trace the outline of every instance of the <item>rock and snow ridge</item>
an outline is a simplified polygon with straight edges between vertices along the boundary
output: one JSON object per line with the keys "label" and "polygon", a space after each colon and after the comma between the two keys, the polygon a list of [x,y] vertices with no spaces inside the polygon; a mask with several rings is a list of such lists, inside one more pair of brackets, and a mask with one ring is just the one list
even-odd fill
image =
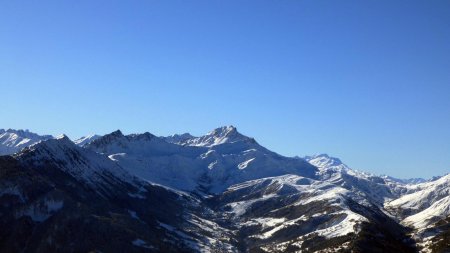
{"label": "rock and snow ridge", "polygon": [[[124,136],[121,132],[117,131],[106,137],[105,140],[99,139],[102,145],[98,145],[95,141],[86,147],[107,155],[113,160],[119,162],[122,167],[134,170],[133,174],[139,174],[142,178],[185,191],[193,191],[203,186],[210,189],[207,193],[217,194],[223,191],[226,187],[217,188],[217,186],[230,186],[254,179],[298,173],[290,171],[283,171],[278,175],[262,174],[250,170],[253,164],[258,170],[267,166],[273,170],[279,169],[283,167],[276,163],[258,163],[258,159],[272,155],[278,159],[286,161],[290,159],[275,154],[261,147],[251,138],[242,135],[233,127],[223,127],[215,130],[202,137],[192,137],[186,134],[169,138],[159,138],[152,135],[151,139],[158,144],[156,149],[145,143],[132,144],[137,137],[147,141],[151,140],[137,135]],[[412,187],[402,181],[391,179],[353,170],[344,164],[339,159],[324,155],[317,155],[304,158],[319,169],[316,173],[317,178],[310,174],[306,177],[315,180],[321,180],[352,194],[348,199],[356,200],[362,206],[377,208],[383,210],[384,203],[394,200],[403,195],[415,191]],[[250,172],[256,177],[249,177],[229,172],[236,168],[245,172]],[[220,179],[224,178],[232,178],[231,183]],[[157,171],[158,175],[148,173],[152,171]],[[168,140],[177,145],[168,145]],[[209,185],[204,184],[201,180],[206,180]],[[129,145],[146,148],[133,148]],[[146,154],[143,150],[152,151]],[[182,177],[187,174],[190,177]],[[199,187],[198,182],[202,182]],[[151,164],[156,167],[152,168]]]}
{"label": "rock and snow ridge", "polygon": [[90,135],[84,136],[73,141],[76,145],[81,146],[81,147],[88,144],[93,141],[101,137],[100,135],[92,134]]}
{"label": "rock and snow ridge", "polygon": [[437,221],[447,217],[450,215],[450,174],[449,174],[434,181],[417,184],[409,187],[412,189],[412,193],[406,194],[390,202],[386,203],[386,208],[391,209],[402,210],[407,213],[407,214],[403,221],[406,225],[410,225],[418,229],[423,229]]}
{"label": "rock and snow ridge", "polygon": [[[159,252],[211,252],[226,248],[228,252],[235,252],[234,246],[230,245],[228,232],[209,218],[211,210],[200,205],[200,200],[188,194],[173,190],[169,188],[149,183],[131,175],[109,158],[76,145],[63,135],[55,138],[43,141],[24,149],[13,156],[0,156],[0,221],[2,225],[2,234],[7,236],[0,236],[0,251],[11,252],[33,251],[42,252],[72,251],[81,252],[89,252],[95,250],[105,252],[143,252],[134,247],[141,247]],[[109,241],[111,237],[119,240]],[[25,231],[18,234],[14,231]],[[25,223],[27,229],[22,229]]]}
{"label": "rock and snow ridge", "polygon": [[[385,218],[383,212],[395,216],[405,225],[418,230],[419,240],[436,223],[449,216],[449,177],[445,176],[433,181],[419,184],[410,181],[400,180],[384,176],[378,176],[353,170],[336,158],[325,155],[308,156],[303,159],[284,157],[262,147],[252,138],[240,134],[235,127],[229,126],[215,129],[204,136],[194,137],[188,134],[158,137],[149,133],[125,135],[119,130],[101,137],[88,136],[73,142],[64,136],[34,142],[15,156],[38,165],[51,161],[60,169],[98,190],[99,185],[103,189],[112,177],[131,184],[137,180],[146,181],[179,190],[203,195],[208,200],[208,195],[219,196],[219,211],[234,220],[234,227],[226,228],[238,233],[242,228],[246,231],[262,228],[251,234],[249,245],[265,242],[263,247],[276,247],[273,242],[286,239],[286,231],[299,228],[299,224],[313,226],[314,230],[305,234],[298,232],[299,237],[295,245],[302,248],[301,241],[312,236],[324,236],[328,240],[358,232],[364,224],[376,222]],[[272,215],[293,208],[299,212],[293,217]],[[285,241],[285,246],[280,245],[280,249],[286,249],[292,245]],[[257,211],[264,207],[270,212],[264,214]],[[313,208],[308,211],[299,207],[307,205]],[[375,210],[379,213],[374,217],[369,210]],[[0,135],[6,134],[6,130],[0,130]],[[315,219],[317,223],[304,223]],[[27,158],[30,153],[34,154]]]}
{"label": "rock and snow ridge", "polygon": [[351,187],[353,192],[358,192],[366,197],[363,199],[371,200],[384,212],[394,217],[402,224],[415,230],[413,236],[416,241],[423,252],[430,252],[429,247],[437,243],[443,231],[441,226],[447,222],[443,220],[450,219],[450,174],[427,181],[423,179],[398,179],[387,176],[376,176],[372,174],[352,170],[338,159],[324,154],[304,158],[319,168],[322,179],[342,186],[348,189]]}
{"label": "rock and snow ridge", "polygon": [[316,169],[305,161],[293,158],[284,157],[268,150],[260,145],[253,139],[240,134],[234,127],[223,127],[215,130],[202,137],[198,137],[193,141],[188,141],[187,143],[177,144],[167,142],[165,138],[157,137],[148,133],[141,134],[123,135],[120,131],[116,131],[92,142],[84,147],[93,151],[104,154],[132,173],[146,180],[165,185],[181,190],[190,191],[199,191],[207,194],[221,192],[231,185],[253,179],[288,174],[297,174],[311,177],[315,177]]}
{"label": "rock and snow ridge", "polygon": [[54,137],[46,134],[42,136],[31,132],[27,130],[19,130],[9,129],[5,130],[0,128],[0,155],[7,155],[12,154],[18,152],[24,148],[28,146],[32,145],[43,140],[49,139]]}
{"label": "rock and snow ridge", "polygon": [[166,141],[181,145],[193,146],[204,147],[211,147],[222,144],[246,141],[254,142],[254,139],[243,135],[237,131],[236,127],[231,125],[229,126],[225,126],[217,128],[209,132],[205,135],[200,137],[195,137],[187,133],[180,135],[174,135],[166,137]]}
{"label": "rock and snow ridge", "polygon": [[65,135],[60,135],[55,138],[42,141],[25,148],[20,152],[13,156],[17,158],[39,167],[44,166],[49,162],[55,164],[58,168],[79,180],[84,182],[94,189],[102,188],[108,184],[108,180],[111,175],[119,179],[124,182],[132,184],[137,180],[126,171],[114,162],[104,156],[88,150],[79,147],[74,143]]}

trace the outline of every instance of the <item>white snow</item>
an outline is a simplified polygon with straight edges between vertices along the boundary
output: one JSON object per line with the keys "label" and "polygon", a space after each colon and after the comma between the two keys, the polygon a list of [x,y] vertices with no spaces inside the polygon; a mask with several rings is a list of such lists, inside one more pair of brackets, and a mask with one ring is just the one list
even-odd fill
{"label": "white snow", "polygon": [[424,228],[433,223],[441,219],[447,218],[450,214],[450,195],[439,200],[434,203],[429,207],[420,212],[413,215],[409,216],[403,220],[404,223],[419,229]]}
{"label": "white snow", "polygon": [[239,164],[238,165],[238,169],[242,170],[243,169],[247,168],[248,165],[254,160],[256,159],[254,158],[252,158]]}
{"label": "white snow", "polygon": [[429,206],[436,201],[446,196],[450,195],[450,173],[449,175],[442,177],[438,180],[409,186],[410,191],[413,191],[413,193],[405,195],[387,204],[388,207],[399,208],[406,208],[418,210]]}
{"label": "white snow", "polygon": [[270,195],[265,195],[260,198],[250,200],[235,202],[227,204],[227,206],[231,208],[232,209],[232,213],[237,216],[240,216],[246,213],[249,207],[256,202],[263,201],[265,200],[277,196],[274,194],[268,194]]}
{"label": "white snow", "polygon": [[80,138],[73,141],[75,144],[81,147],[88,144],[93,141],[101,137],[100,135],[91,134],[91,135],[84,136]]}
{"label": "white snow", "polygon": [[318,235],[323,236],[329,238],[337,237],[349,234],[350,233],[356,233],[360,232],[356,229],[357,225],[363,222],[368,222],[368,220],[364,217],[348,210],[345,211],[341,213],[346,215],[344,220],[337,222],[326,228],[317,230],[314,232],[318,234]]}
{"label": "white snow", "polygon": [[404,195],[397,199],[385,204],[385,207],[390,210],[402,210],[406,209],[413,213],[409,216],[404,218],[402,222],[404,224],[412,227],[418,230],[418,237],[424,240],[427,235],[420,232],[441,219],[448,217],[450,214],[450,174],[440,178],[437,180],[408,186],[408,188],[412,193]]}

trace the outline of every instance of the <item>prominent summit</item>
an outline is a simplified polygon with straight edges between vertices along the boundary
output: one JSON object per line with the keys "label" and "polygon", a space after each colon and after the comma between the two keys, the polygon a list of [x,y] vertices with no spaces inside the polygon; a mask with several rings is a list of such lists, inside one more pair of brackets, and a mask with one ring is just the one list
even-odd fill
{"label": "prominent summit", "polygon": [[[181,190],[208,192],[219,192],[225,190],[230,185],[248,180],[271,176],[277,176],[290,173],[314,177],[316,169],[303,160],[285,157],[268,150],[255,142],[252,138],[240,134],[234,126],[226,126],[215,129],[204,136],[194,137],[188,134],[169,137],[157,137],[149,133],[125,135],[117,131],[97,139],[85,146],[88,149],[105,155],[133,174],[146,180],[165,185]],[[175,142],[183,137],[186,137],[184,142]],[[176,143],[167,142],[171,140]]]}
{"label": "prominent summit", "polygon": [[229,126],[223,126],[215,129],[207,133],[206,135],[198,137],[191,136],[190,134],[185,134],[176,136],[176,138],[170,137],[166,137],[167,141],[181,145],[203,147],[211,147],[227,143],[232,143],[246,141],[255,142],[253,138],[248,137],[239,133],[236,127],[231,125]]}

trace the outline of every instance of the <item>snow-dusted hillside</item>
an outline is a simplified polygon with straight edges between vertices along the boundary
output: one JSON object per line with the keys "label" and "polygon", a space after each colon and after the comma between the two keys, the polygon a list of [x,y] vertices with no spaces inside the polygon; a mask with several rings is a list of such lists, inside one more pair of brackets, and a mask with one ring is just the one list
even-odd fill
{"label": "snow-dusted hillside", "polygon": [[233,235],[214,221],[214,213],[195,196],[163,186],[152,184],[131,175],[108,157],[77,146],[64,135],[34,144],[13,156],[0,156],[0,223],[2,228],[0,232],[0,252],[22,252],[26,251],[49,252],[89,252],[93,251],[112,252],[237,252],[236,247],[232,245]]}
{"label": "snow-dusted hillside", "polygon": [[406,184],[383,177],[352,169],[345,164],[340,159],[324,154],[312,156],[306,156],[305,159],[313,165],[318,167],[320,178],[323,180],[356,192],[361,195],[364,195],[366,199],[380,207],[383,207],[385,202],[393,200],[410,191],[410,190]]}
{"label": "snow-dusted hillside", "polygon": [[27,130],[19,130],[9,129],[5,130],[0,128],[0,155],[6,155],[16,153],[22,149],[36,143],[40,141],[49,139],[54,137],[48,135],[44,135],[42,136],[31,132]]}
{"label": "snow-dusted hillside", "polygon": [[[272,248],[282,251],[293,246],[301,248],[306,241],[323,237],[327,240],[343,237],[360,232],[363,222],[369,221],[362,215],[352,211],[347,200],[354,199],[360,199],[356,194],[344,188],[328,183],[294,175],[285,175],[277,177],[254,180],[232,186],[219,197],[224,213],[236,222],[238,230],[252,231],[246,235],[248,244],[255,244],[262,250]],[[317,244],[322,243],[318,239]]]}
{"label": "snow-dusted hillside", "polygon": [[107,186],[112,176],[119,179],[123,182],[132,184],[136,179],[116,163],[104,156],[77,146],[64,134],[53,139],[46,140],[27,147],[14,156],[19,159],[37,167],[43,166],[47,163],[53,163],[61,170],[79,180],[85,183],[94,189],[101,189]]}
{"label": "snow-dusted hillside", "polygon": [[437,221],[445,218],[450,215],[450,174],[433,181],[410,186],[412,193],[404,195],[386,204],[386,208],[394,210],[400,210],[405,217],[403,221],[405,224],[413,226],[416,228],[423,229]]}
{"label": "snow-dusted hillside", "polygon": [[[373,241],[367,240],[372,236],[377,236],[381,238],[378,243],[382,244],[383,252],[393,252],[394,248],[400,249],[404,252],[411,252],[409,246],[406,230],[400,226],[392,219],[387,216],[377,207],[356,191],[350,190],[329,182],[293,175],[280,176],[249,181],[229,187],[225,192],[213,198],[213,203],[217,204],[216,210],[223,215],[224,219],[231,220],[234,224],[232,228],[240,235],[246,248],[253,252],[338,252],[348,250],[356,252],[369,252],[374,248],[378,248]],[[404,240],[404,244],[397,242]]]}
{"label": "snow-dusted hillside", "polygon": [[[187,134],[158,137],[149,133],[125,135],[119,130],[104,136],[90,135],[71,142],[65,135],[59,137],[43,136],[20,130],[0,130],[1,150],[10,156],[0,157],[0,223],[5,234],[0,233],[0,251],[25,251],[22,246],[11,241],[27,241],[42,251],[52,251],[69,241],[76,242],[78,251],[97,250],[96,245],[105,241],[103,236],[124,237],[110,245],[100,245],[106,253],[112,249],[130,252],[334,252],[444,252],[450,248],[446,240],[450,235],[450,174],[425,183],[422,179],[398,179],[387,176],[379,176],[350,168],[339,159],[325,154],[303,157],[285,157],[263,147],[254,139],[239,133],[234,126],[216,128],[203,136],[197,137]],[[87,225],[87,233],[93,239],[86,242],[83,233],[70,239],[60,239],[69,231],[62,229],[73,221],[76,231],[84,231],[83,223],[88,220],[96,225]],[[39,227],[52,237],[37,245],[41,239],[34,234],[16,234],[26,223],[32,231]],[[1,245],[8,245],[13,248],[5,248]]]}
{"label": "snow-dusted hillside", "polygon": [[359,195],[365,196],[363,199],[375,204],[384,212],[394,216],[402,224],[415,230],[413,236],[424,252],[430,252],[429,247],[433,245],[432,241],[442,233],[442,229],[437,229],[437,224],[450,217],[450,175],[440,177],[435,180],[427,182],[423,179],[398,179],[387,176],[378,176],[368,173],[361,172],[353,170],[336,158],[323,154],[322,155],[310,156],[305,157],[306,160],[319,168],[322,180],[341,186]]}
{"label": "snow-dusted hillside", "polygon": [[272,152],[261,146],[254,139],[242,135],[233,127],[223,127],[214,130],[202,137],[195,138],[196,141],[188,141],[191,145],[184,143],[177,144],[166,142],[167,138],[157,137],[149,133],[129,135],[125,136],[119,131],[106,135],[85,146],[89,149],[107,155],[111,160],[115,161],[131,173],[149,181],[169,186],[177,189],[191,191],[195,190],[207,193],[217,193],[234,184],[254,179],[287,174],[296,174],[315,178],[316,169],[302,159],[288,158]]}
{"label": "snow-dusted hillside", "polygon": [[[426,248],[430,247],[439,240],[435,240],[443,233],[450,231],[450,226],[448,226],[444,229],[441,227],[443,222],[447,224],[450,217],[450,174],[449,174],[436,180],[410,186],[412,193],[406,194],[392,201],[385,204],[385,208],[391,212],[399,214],[402,224],[414,228],[416,232],[414,237],[420,244]],[[429,252],[428,250],[424,250],[424,252]]]}
{"label": "snow-dusted hillside", "polygon": [[[429,208],[433,208],[432,206],[436,203],[444,199],[450,195],[450,174],[433,181],[424,183],[422,183],[410,186],[410,191],[414,191],[412,193],[401,196],[401,197],[386,204],[387,208],[397,209],[401,209],[407,215],[418,215],[416,214],[424,211]],[[415,220],[418,222],[417,226],[425,226],[431,222],[432,215],[426,218],[423,215],[414,217],[423,217]],[[409,217],[405,220],[411,224],[415,223],[413,218]],[[433,213],[437,214],[439,213],[429,211],[425,212],[431,215]],[[443,213],[443,215],[449,215],[448,210],[447,213]]]}

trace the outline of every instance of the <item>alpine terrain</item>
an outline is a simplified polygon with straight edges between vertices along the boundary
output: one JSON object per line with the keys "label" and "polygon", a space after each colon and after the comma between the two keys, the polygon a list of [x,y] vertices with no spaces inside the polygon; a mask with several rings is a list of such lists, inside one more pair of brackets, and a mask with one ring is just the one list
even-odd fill
{"label": "alpine terrain", "polygon": [[254,139],[242,134],[233,126],[224,126],[198,137],[186,133],[163,137],[147,133],[125,135],[119,130],[103,136],[89,135],[72,141],[66,136],[43,136],[23,130],[0,130],[0,252],[450,252],[450,174],[429,180],[419,179],[399,179],[367,173],[350,168],[339,159],[323,154],[301,157],[285,157],[262,146]]}

